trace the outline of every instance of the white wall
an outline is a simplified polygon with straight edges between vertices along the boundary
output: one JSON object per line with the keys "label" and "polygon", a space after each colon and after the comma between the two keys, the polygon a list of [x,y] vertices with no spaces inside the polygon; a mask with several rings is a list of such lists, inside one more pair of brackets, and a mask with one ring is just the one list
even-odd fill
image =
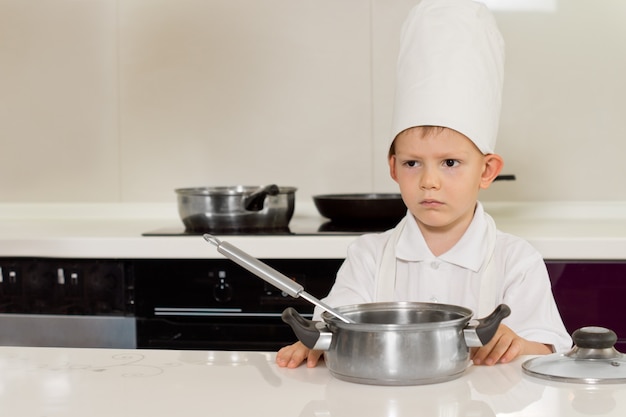
{"label": "white wall", "polygon": [[[395,185],[388,177],[385,157],[393,97],[393,76],[400,24],[414,0],[0,0],[0,202],[61,202],[174,201],[174,187],[274,183],[297,186],[299,201],[317,193],[395,191]],[[533,0],[540,10],[493,9],[507,44],[505,91],[498,150],[506,160],[505,173],[516,173],[518,181],[498,183],[482,195],[485,200],[626,200],[626,166],[621,155],[626,154],[626,30],[626,3],[621,0]],[[497,0],[500,7],[520,2]]]}

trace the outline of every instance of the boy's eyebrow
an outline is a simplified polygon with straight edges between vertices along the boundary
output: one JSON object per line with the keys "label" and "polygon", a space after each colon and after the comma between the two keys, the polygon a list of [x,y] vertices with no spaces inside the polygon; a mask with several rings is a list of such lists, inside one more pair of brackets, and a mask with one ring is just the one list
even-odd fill
{"label": "boy's eyebrow", "polygon": [[[452,150],[450,151],[443,152],[433,155],[426,156],[429,158],[442,159],[462,159],[466,158],[470,155],[470,151],[458,150]],[[427,157],[421,154],[417,154],[410,152],[396,152],[396,157],[400,159],[423,159]]]}

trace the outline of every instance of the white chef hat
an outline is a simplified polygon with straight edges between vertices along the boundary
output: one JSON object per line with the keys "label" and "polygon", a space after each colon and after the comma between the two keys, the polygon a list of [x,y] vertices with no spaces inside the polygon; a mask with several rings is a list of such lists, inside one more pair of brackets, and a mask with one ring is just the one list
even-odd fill
{"label": "white chef hat", "polygon": [[504,42],[491,13],[483,4],[468,0],[422,0],[411,12],[403,26],[397,71],[395,104],[392,128],[392,140],[401,132],[411,127],[428,125],[449,127],[465,135],[485,154],[494,153],[500,114],[504,64]]}

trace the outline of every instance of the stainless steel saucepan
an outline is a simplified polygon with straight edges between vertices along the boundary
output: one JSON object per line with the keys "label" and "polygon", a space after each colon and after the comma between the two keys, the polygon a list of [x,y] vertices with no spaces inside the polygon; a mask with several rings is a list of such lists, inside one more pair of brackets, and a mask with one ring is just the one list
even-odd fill
{"label": "stainless steel saucepan", "polygon": [[183,188],[176,189],[179,215],[187,231],[216,233],[246,230],[251,231],[279,230],[287,229],[295,209],[295,197],[296,187],[282,187],[272,184],[265,186],[238,186]]}
{"label": "stainless steel saucepan", "polygon": [[306,320],[290,307],[283,312],[283,320],[291,326],[301,342],[311,349],[324,350],[326,364],[332,374],[339,379],[358,383],[380,385],[415,385],[436,383],[451,380],[461,376],[469,364],[469,347],[478,347],[490,342],[501,321],[511,313],[509,307],[501,303],[488,317],[472,321],[472,310],[460,306],[435,303],[403,302],[378,302],[338,307],[336,311],[355,322],[351,324],[342,323],[326,313],[322,314],[323,323]]}

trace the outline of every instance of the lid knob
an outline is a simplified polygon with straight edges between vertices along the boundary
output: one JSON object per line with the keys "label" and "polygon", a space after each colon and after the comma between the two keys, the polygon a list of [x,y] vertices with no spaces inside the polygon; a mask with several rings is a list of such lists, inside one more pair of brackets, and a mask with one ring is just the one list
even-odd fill
{"label": "lid knob", "polygon": [[579,348],[598,349],[604,349],[613,347],[617,340],[617,334],[611,330],[602,327],[592,326],[584,327],[577,330],[571,335],[575,345]]}

